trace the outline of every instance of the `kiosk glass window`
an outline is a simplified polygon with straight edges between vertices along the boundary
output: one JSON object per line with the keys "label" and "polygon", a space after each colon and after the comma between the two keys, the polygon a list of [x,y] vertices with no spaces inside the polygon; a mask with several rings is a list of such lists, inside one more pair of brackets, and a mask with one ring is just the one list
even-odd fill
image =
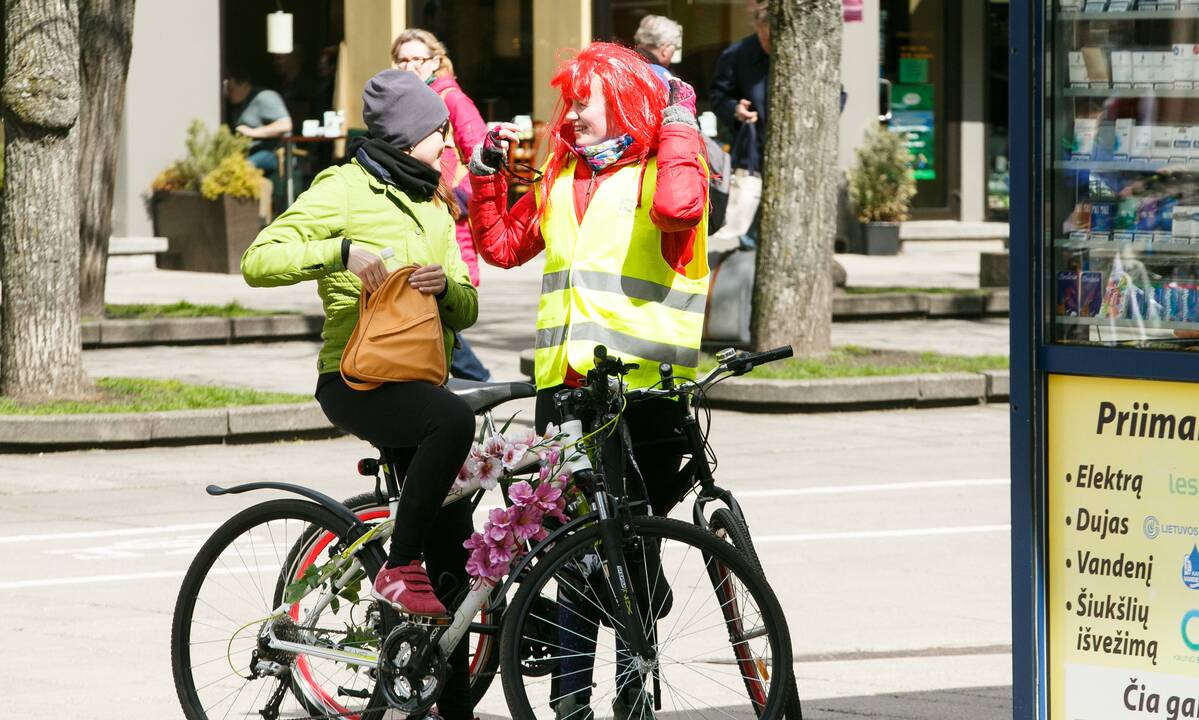
{"label": "kiosk glass window", "polygon": [[1052,342],[1179,350],[1199,348],[1199,1],[1177,0],[1046,0],[1052,44],[1047,62],[1044,151],[1046,166],[1044,220],[1046,253],[1047,335]]}

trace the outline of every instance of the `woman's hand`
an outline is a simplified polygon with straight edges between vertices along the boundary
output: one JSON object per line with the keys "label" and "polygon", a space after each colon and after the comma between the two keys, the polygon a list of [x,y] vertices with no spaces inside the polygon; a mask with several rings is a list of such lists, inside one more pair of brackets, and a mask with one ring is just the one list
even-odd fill
{"label": "woman's hand", "polygon": [[365,290],[369,293],[373,293],[381,286],[388,276],[389,272],[385,266],[382,258],[368,250],[351,244],[346,265],[346,269],[359,278]]}
{"label": "woman's hand", "polygon": [[409,276],[409,283],[423,294],[440,295],[446,288],[446,273],[441,265],[434,264],[419,267]]}
{"label": "woman's hand", "polygon": [[506,158],[509,146],[519,143],[518,127],[511,123],[502,123],[488,131],[485,137],[481,154],[481,159],[483,163],[491,167],[499,167]]}

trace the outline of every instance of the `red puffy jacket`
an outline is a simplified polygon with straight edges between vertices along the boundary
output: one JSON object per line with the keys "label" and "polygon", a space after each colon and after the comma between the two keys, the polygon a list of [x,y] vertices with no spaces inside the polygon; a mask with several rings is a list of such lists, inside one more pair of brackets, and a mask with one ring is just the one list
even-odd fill
{"label": "red puffy jacket", "polygon": [[[662,232],[662,256],[678,272],[683,273],[693,257],[697,228],[704,216],[707,204],[708,172],[701,158],[705,150],[701,136],[695,129],[684,124],[673,123],[661,127],[657,161],[656,189],[650,215],[653,222]],[[509,210],[507,206],[507,182],[498,174],[489,176],[471,176],[473,194],[469,204],[472,230],[479,255],[488,263],[505,268],[521,265],[539,254],[545,247],[539,225],[535,223],[536,209],[534,192],[522,196]],[[576,215],[581,222],[594,190],[618,168],[636,160],[637,145],[626,150],[627,161],[619,162],[596,175],[593,187],[591,170],[585,162],[576,163],[573,188]]]}

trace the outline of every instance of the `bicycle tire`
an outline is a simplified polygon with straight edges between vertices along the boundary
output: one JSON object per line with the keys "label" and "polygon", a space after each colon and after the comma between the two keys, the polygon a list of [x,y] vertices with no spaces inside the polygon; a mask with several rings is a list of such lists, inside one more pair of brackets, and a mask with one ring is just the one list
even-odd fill
{"label": "bicycle tire", "polygon": [[[714,510],[709,520],[709,529],[719,537],[726,539],[745,555],[755,568],[765,576],[765,573],[752,541],[752,536],[743,520],[737,517],[730,508],[722,507]],[[792,669],[787,695],[784,717],[788,720],[802,720],[802,709],[794,672]]]}
{"label": "bicycle tire", "polygon": [[[477,705],[483,698],[493,682],[499,666],[499,647],[498,634],[479,634],[474,642],[468,642],[473,651],[470,662],[470,682],[472,705]],[[377,495],[373,492],[365,492],[345,500],[343,504],[362,519],[368,521],[387,517],[389,508],[386,502],[380,503]],[[482,623],[495,625],[502,616],[502,610],[494,617],[484,613],[480,619]]]}
{"label": "bicycle tire", "polygon": [[722,507],[714,510],[709,521],[709,529],[719,537],[726,539],[730,542],[747,557],[758,571],[764,573],[761,563],[754,546],[747,525],[728,508]]}
{"label": "bicycle tire", "polygon": [[[635,517],[633,522],[637,535],[652,540],[677,542],[682,546],[698,549],[710,573],[711,559],[715,559],[745,586],[745,593],[759,605],[762,624],[768,628],[771,656],[767,677],[777,677],[779,672],[791,672],[790,642],[785,618],[776,597],[764,578],[745,556],[705,529],[671,519],[652,517]],[[596,547],[600,539],[599,525],[590,525],[562,540],[535,564],[510,604],[503,623],[500,640],[501,678],[510,713],[515,720],[531,720],[538,717],[527,695],[527,683],[522,681],[520,651],[523,626],[534,602],[541,598],[541,589],[561,572],[563,577],[574,571],[564,569],[580,549]],[[775,720],[783,716],[786,690],[778,684],[772,684],[760,708],[754,706],[760,720]],[[682,608],[675,607],[673,612],[681,616],[690,608],[685,603]],[[670,659],[661,646],[662,658]],[[729,636],[718,630],[724,641]],[[740,668],[740,659],[732,663]]]}
{"label": "bicycle tire", "polygon": [[[280,499],[254,505],[235,515],[219,527],[200,549],[188,570],[181,585],[172,619],[171,646],[172,670],[178,697],[187,720],[210,720],[198,694],[193,672],[200,666],[191,666],[193,620],[198,598],[207,578],[239,574],[223,572],[225,568],[212,574],[214,565],[228,548],[255,529],[274,521],[296,521],[303,524],[306,533],[313,529],[329,533],[338,538],[344,537],[349,527],[334,514],[314,503],[302,500]],[[358,713],[362,720],[379,720],[388,707],[376,683],[366,704]],[[359,556],[368,576],[373,577],[385,561],[377,545],[368,545]],[[272,601],[292,563],[280,556],[280,575],[271,575]],[[380,608],[380,635],[385,637],[396,618],[389,608]],[[312,709],[293,695],[306,713]],[[262,569],[246,567],[247,576],[258,569],[260,579]],[[287,692],[292,692],[290,670]],[[241,673],[234,667],[234,674],[226,677],[235,677]],[[259,621],[248,617],[250,626]],[[289,551],[294,545],[285,538]],[[232,658],[227,655],[227,659],[232,667]],[[257,560],[257,548],[252,557]],[[211,663],[223,659],[218,656]]]}

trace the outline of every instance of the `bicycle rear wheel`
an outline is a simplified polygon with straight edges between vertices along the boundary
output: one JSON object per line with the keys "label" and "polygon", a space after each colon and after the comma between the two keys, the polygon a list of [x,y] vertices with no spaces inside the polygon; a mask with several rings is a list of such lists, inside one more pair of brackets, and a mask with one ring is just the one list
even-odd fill
{"label": "bicycle rear wheel", "polygon": [[314,503],[291,499],[269,501],[246,509],[222,525],[202,547],[185,576],[176,605],[172,627],[172,664],[178,696],[188,720],[265,716],[294,717],[351,715],[367,720],[382,718],[387,705],[374,681],[374,666],[367,662],[352,664],[272,649],[268,638],[372,654],[396,620],[392,610],[369,600],[370,583],[384,561],[378,548],[369,546],[357,555],[363,567],[348,586],[357,590],[361,601],[340,600],[337,607],[315,605],[319,590],[289,604],[284,600],[287,586],[323,564],[344,545],[348,528],[342,520]]}
{"label": "bicycle rear wheel", "polygon": [[[463,642],[467,643],[468,651],[471,695],[473,705],[477,705],[484,696],[491,685],[499,668],[499,649],[498,632],[493,631],[471,632]],[[371,491],[354,496],[343,503],[362,520],[369,525],[386,519],[390,513],[386,502],[380,502],[378,496]],[[484,607],[475,619],[478,624],[494,627],[498,625],[502,617],[502,612],[491,613]]]}
{"label": "bicycle rear wheel", "polygon": [[[638,541],[625,546],[624,556],[634,593],[634,612],[656,652],[654,659],[633,658],[618,635],[610,571],[601,551],[598,525],[588,526],[562,541],[536,564],[509,606],[501,632],[501,677],[510,711],[519,720],[554,718],[556,704],[565,703],[562,714],[583,720],[589,707],[596,717],[647,718],[659,712],[699,717],[748,715],[766,720],[775,720],[783,714],[791,660],[790,642],[783,612],[762,575],[732,546],[699,527],[664,518],[638,517],[632,522]],[[538,662],[553,669],[546,677],[521,676],[528,663],[521,650],[532,644],[545,649]]]}

